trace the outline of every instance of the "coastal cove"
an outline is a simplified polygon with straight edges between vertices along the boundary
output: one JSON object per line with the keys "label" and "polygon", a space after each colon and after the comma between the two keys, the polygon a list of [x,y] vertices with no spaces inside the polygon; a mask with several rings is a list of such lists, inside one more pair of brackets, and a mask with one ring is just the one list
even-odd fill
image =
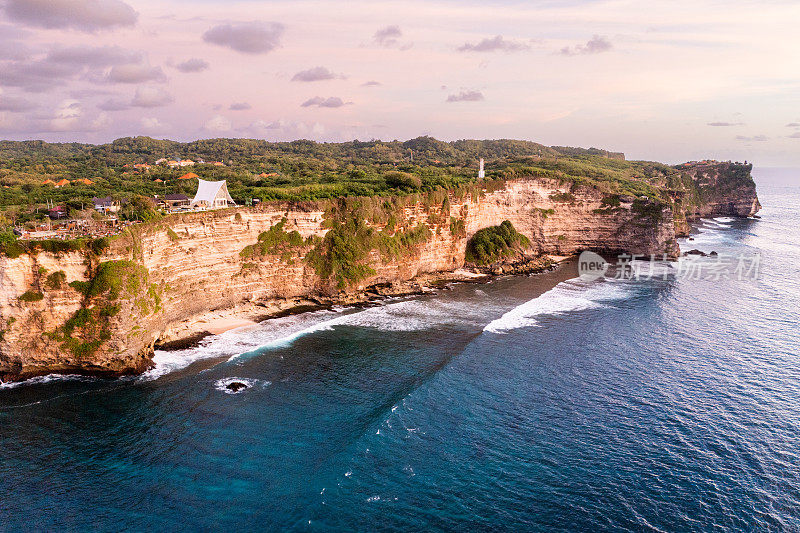
{"label": "coastal cove", "polygon": [[[386,299],[365,307],[337,307],[278,318],[208,337],[191,349],[155,353],[156,366],[145,374],[112,380],[54,376],[0,386],[0,443],[4,449],[1,521],[12,529],[34,519],[45,528],[151,529],[272,528],[311,531],[336,529],[493,528],[503,530],[691,529],[792,530],[800,526],[800,471],[797,467],[800,373],[797,338],[800,248],[792,230],[799,221],[800,189],[759,185],[764,208],[761,220],[719,216],[700,219],[679,245],[728,256],[762,256],[758,279],[699,279],[678,275],[674,264],[667,279],[580,281],[571,263],[535,276],[503,276],[486,283],[457,283],[435,294]],[[236,392],[227,387],[236,381],[247,386]]]}
{"label": "coastal cove", "polygon": [[465,187],[390,198],[349,198],[311,202],[273,202],[250,208],[175,215],[132,227],[100,248],[91,244],[83,250],[49,251],[35,248],[0,255],[0,314],[4,320],[0,348],[0,379],[19,380],[52,373],[112,376],[142,373],[151,367],[155,347],[198,338],[212,320],[238,319],[259,320],[301,306],[350,304],[384,296],[421,292],[427,280],[450,277],[464,266],[471,237],[506,221],[523,237],[529,257],[566,256],[588,249],[608,253],[629,253],[675,256],[678,252],[677,237],[688,232],[688,221],[703,216],[751,216],[760,208],[748,164],[704,163],[682,168],[681,180],[670,178],[657,198],[610,194],[597,184],[537,177],[480,181]]}

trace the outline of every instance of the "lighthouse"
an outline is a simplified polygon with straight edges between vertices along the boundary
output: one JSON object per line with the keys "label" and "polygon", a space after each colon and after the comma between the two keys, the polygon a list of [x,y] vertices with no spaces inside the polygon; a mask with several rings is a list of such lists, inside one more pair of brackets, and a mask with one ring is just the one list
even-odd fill
{"label": "lighthouse", "polygon": [[484,159],[482,158],[481,157],[480,161],[478,178],[481,179],[485,178],[484,163]]}

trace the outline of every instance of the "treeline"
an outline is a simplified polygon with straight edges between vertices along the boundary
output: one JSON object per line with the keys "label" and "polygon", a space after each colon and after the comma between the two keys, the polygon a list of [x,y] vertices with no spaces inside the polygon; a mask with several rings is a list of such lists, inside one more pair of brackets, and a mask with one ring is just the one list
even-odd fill
{"label": "treeline", "polygon": [[[405,141],[355,141],[339,143],[319,143],[307,140],[276,143],[251,139],[207,139],[184,143],[147,137],[128,137],[101,145],[31,141],[0,141],[0,208],[7,219],[23,222],[46,217],[46,204],[64,205],[71,211],[90,209],[92,197],[111,196],[122,201],[175,193],[195,194],[197,179],[177,179],[189,171],[209,180],[227,180],[230,193],[239,204],[246,203],[251,199],[300,201],[344,197],[391,196],[455,188],[477,180],[479,159],[485,159],[487,179],[502,179],[523,177],[545,177],[592,186],[609,193],[637,196],[665,196],[665,189],[689,186],[681,170],[656,163],[625,161],[622,155],[594,148],[548,147],[534,142],[513,140],[464,140],[444,142],[427,136]],[[179,168],[153,164],[162,157],[168,160],[189,159],[206,163]],[[58,188],[44,182],[65,180],[71,184]],[[152,165],[148,171],[133,168],[138,162]],[[211,164],[218,161],[225,166]]]}

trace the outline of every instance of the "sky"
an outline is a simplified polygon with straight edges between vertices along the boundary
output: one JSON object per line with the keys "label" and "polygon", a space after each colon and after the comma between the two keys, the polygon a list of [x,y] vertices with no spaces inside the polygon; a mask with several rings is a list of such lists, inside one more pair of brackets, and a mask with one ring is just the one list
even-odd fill
{"label": "sky", "polygon": [[0,0],[0,138],[100,143],[127,136],[143,135],[187,141],[200,138],[241,137],[275,140],[311,139],[321,141],[408,139],[427,134],[443,140],[505,138],[532,140],[548,145],[590,146],[625,152],[628,158],[677,163],[696,159],[747,160],[762,166],[800,166],[800,3],[791,1],[623,0],[506,1],[406,0],[400,2],[276,0],[265,1],[103,0]]}

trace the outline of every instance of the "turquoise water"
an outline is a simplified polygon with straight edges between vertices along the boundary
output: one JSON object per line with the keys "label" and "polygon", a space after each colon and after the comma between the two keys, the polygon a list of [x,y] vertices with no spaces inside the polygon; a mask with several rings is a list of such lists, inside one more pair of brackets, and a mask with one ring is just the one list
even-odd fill
{"label": "turquoise water", "polygon": [[[580,282],[570,267],[539,277],[507,278],[483,285],[459,285],[434,297],[395,300],[376,307],[315,312],[213,337],[194,350],[157,354],[158,369],[141,378],[125,380],[47,379],[0,390],[0,529],[186,530],[195,529],[394,530],[398,529],[571,531],[800,530],[800,188],[764,184],[760,189],[763,220],[709,219],[684,247],[750,257],[762,254],[758,280],[704,280],[671,274],[666,279]],[[229,395],[224,386],[232,377],[248,381],[249,389]]]}

